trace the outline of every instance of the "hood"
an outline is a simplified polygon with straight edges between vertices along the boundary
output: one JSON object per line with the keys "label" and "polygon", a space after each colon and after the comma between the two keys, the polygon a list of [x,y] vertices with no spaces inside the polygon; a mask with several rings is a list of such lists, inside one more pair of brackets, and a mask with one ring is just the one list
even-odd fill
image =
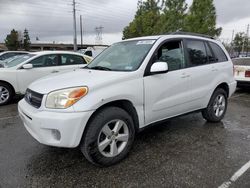
{"label": "hood", "polygon": [[32,83],[28,88],[36,92],[43,94],[47,94],[53,91],[66,88],[81,86],[87,86],[90,90],[98,87],[101,86],[112,84],[112,83],[122,81],[120,80],[126,79],[130,77],[130,72],[125,72],[105,71],[97,70],[83,69],[79,69],[74,71],[66,73],[49,76],[40,79]]}

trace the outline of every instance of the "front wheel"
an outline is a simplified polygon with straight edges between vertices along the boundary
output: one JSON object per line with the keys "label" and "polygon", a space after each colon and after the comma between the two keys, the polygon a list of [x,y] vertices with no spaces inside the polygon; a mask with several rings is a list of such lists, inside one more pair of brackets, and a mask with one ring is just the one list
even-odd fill
{"label": "front wheel", "polygon": [[202,111],[203,118],[210,122],[218,122],[222,120],[226,112],[227,108],[228,101],[227,98],[227,94],[225,90],[221,88],[217,88],[219,89],[216,89],[211,98],[207,107],[207,108]]}
{"label": "front wheel", "polygon": [[114,164],[120,161],[125,158],[132,146],[134,140],[135,134],[135,130],[132,118],[127,112],[120,108],[114,107],[109,107],[102,110],[95,115],[90,122],[87,127],[83,136],[82,142],[80,147],[82,152],[87,159],[94,164],[101,166],[109,166]]}

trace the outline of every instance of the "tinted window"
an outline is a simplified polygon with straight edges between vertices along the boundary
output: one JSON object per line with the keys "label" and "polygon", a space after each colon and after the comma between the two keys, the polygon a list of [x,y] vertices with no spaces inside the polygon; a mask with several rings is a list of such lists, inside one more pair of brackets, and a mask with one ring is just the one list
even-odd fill
{"label": "tinted window", "polygon": [[86,55],[90,56],[91,58],[93,54],[92,55],[92,51],[86,51],[85,54]]}
{"label": "tinted window", "polygon": [[228,61],[228,59],[224,52],[221,48],[222,47],[220,47],[216,44],[212,42],[209,42],[209,44],[211,47],[215,55],[215,57],[217,60],[217,62],[223,62]]}
{"label": "tinted window", "polygon": [[204,42],[196,40],[187,40],[187,49],[189,57],[190,62],[190,66],[196,66],[203,65],[208,63],[208,59]]}
{"label": "tinted window", "polygon": [[83,57],[76,55],[66,54],[62,54],[61,57],[61,65],[70,65],[83,64],[87,64]]}
{"label": "tinted window", "polygon": [[57,66],[58,62],[58,55],[54,54],[50,55],[47,55],[39,57],[35,59],[28,63],[31,64],[32,64],[34,68],[35,67],[42,67]]}
{"label": "tinted window", "polygon": [[206,50],[209,64],[210,63],[216,63],[218,61],[216,57],[214,55],[210,47],[207,42],[205,42]]}
{"label": "tinted window", "polygon": [[172,71],[180,69],[185,67],[184,57],[181,42],[179,41],[174,41],[172,42],[168,42],[162,45],[158,51],[157,52],[156,56],[155,61],[165,62],[169,63],[168,64],[169,71]]}

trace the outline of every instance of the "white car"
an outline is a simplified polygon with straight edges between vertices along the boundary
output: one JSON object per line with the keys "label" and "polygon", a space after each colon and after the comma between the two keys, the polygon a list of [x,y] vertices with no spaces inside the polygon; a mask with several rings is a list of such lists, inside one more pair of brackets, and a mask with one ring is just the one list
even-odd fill
{"label": "white car", "polygon": [[36,52],[23,55],[8,62],[4,64],[4,68],[0,68],[0,106],[6,104],[11,101],[15,94],[24,94],[29,84],[38,79],[51,74],[74,70],[78,68],[82,68],[88,64],[92,58],[77,53],[60,51],[44,51],[42,52]]}
{"label": "white car", "polygon": [[240,87],[250,86],[250,57],[245,57],[241,58],[236,58],[232,60],[234,65],[234,76],[237,82],[237,86]]}
{"label": "white car", "polygon": [[21,100],[18,105],[19,113],[26,129],[36,140],[43,144],[52,146],[73,148],[79,145],[82,152],[89,161],[96,165],[107,166],[117,163],[127,155],[133,143],[136,132],[147,126],[163,120],[191,112],[200,110],[204,118],[211,122],[220,122],[226,113],[228,98],[235,92],[236,82],[233,76],[233,64],[227,52],[221,43],[213,39],[190,35],[171,34],[173,35],[151,36],[126,40],[112,45],[92,61],[88,66],[83,69],[68,73],[45,78],[32,83],[26,92],[25,99]]}

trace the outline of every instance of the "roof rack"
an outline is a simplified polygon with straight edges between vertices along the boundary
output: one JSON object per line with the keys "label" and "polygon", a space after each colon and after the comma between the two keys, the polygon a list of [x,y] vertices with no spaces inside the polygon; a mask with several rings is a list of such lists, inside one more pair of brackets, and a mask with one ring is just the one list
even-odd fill
{"label": "roof rack", "polygon": [[190,32],[177,31],[175,32],[171,32],[166,34],[169,35],[188,35],[202,37],[212,39],[216,39],[213,37],[208,35],[195,33]]}

